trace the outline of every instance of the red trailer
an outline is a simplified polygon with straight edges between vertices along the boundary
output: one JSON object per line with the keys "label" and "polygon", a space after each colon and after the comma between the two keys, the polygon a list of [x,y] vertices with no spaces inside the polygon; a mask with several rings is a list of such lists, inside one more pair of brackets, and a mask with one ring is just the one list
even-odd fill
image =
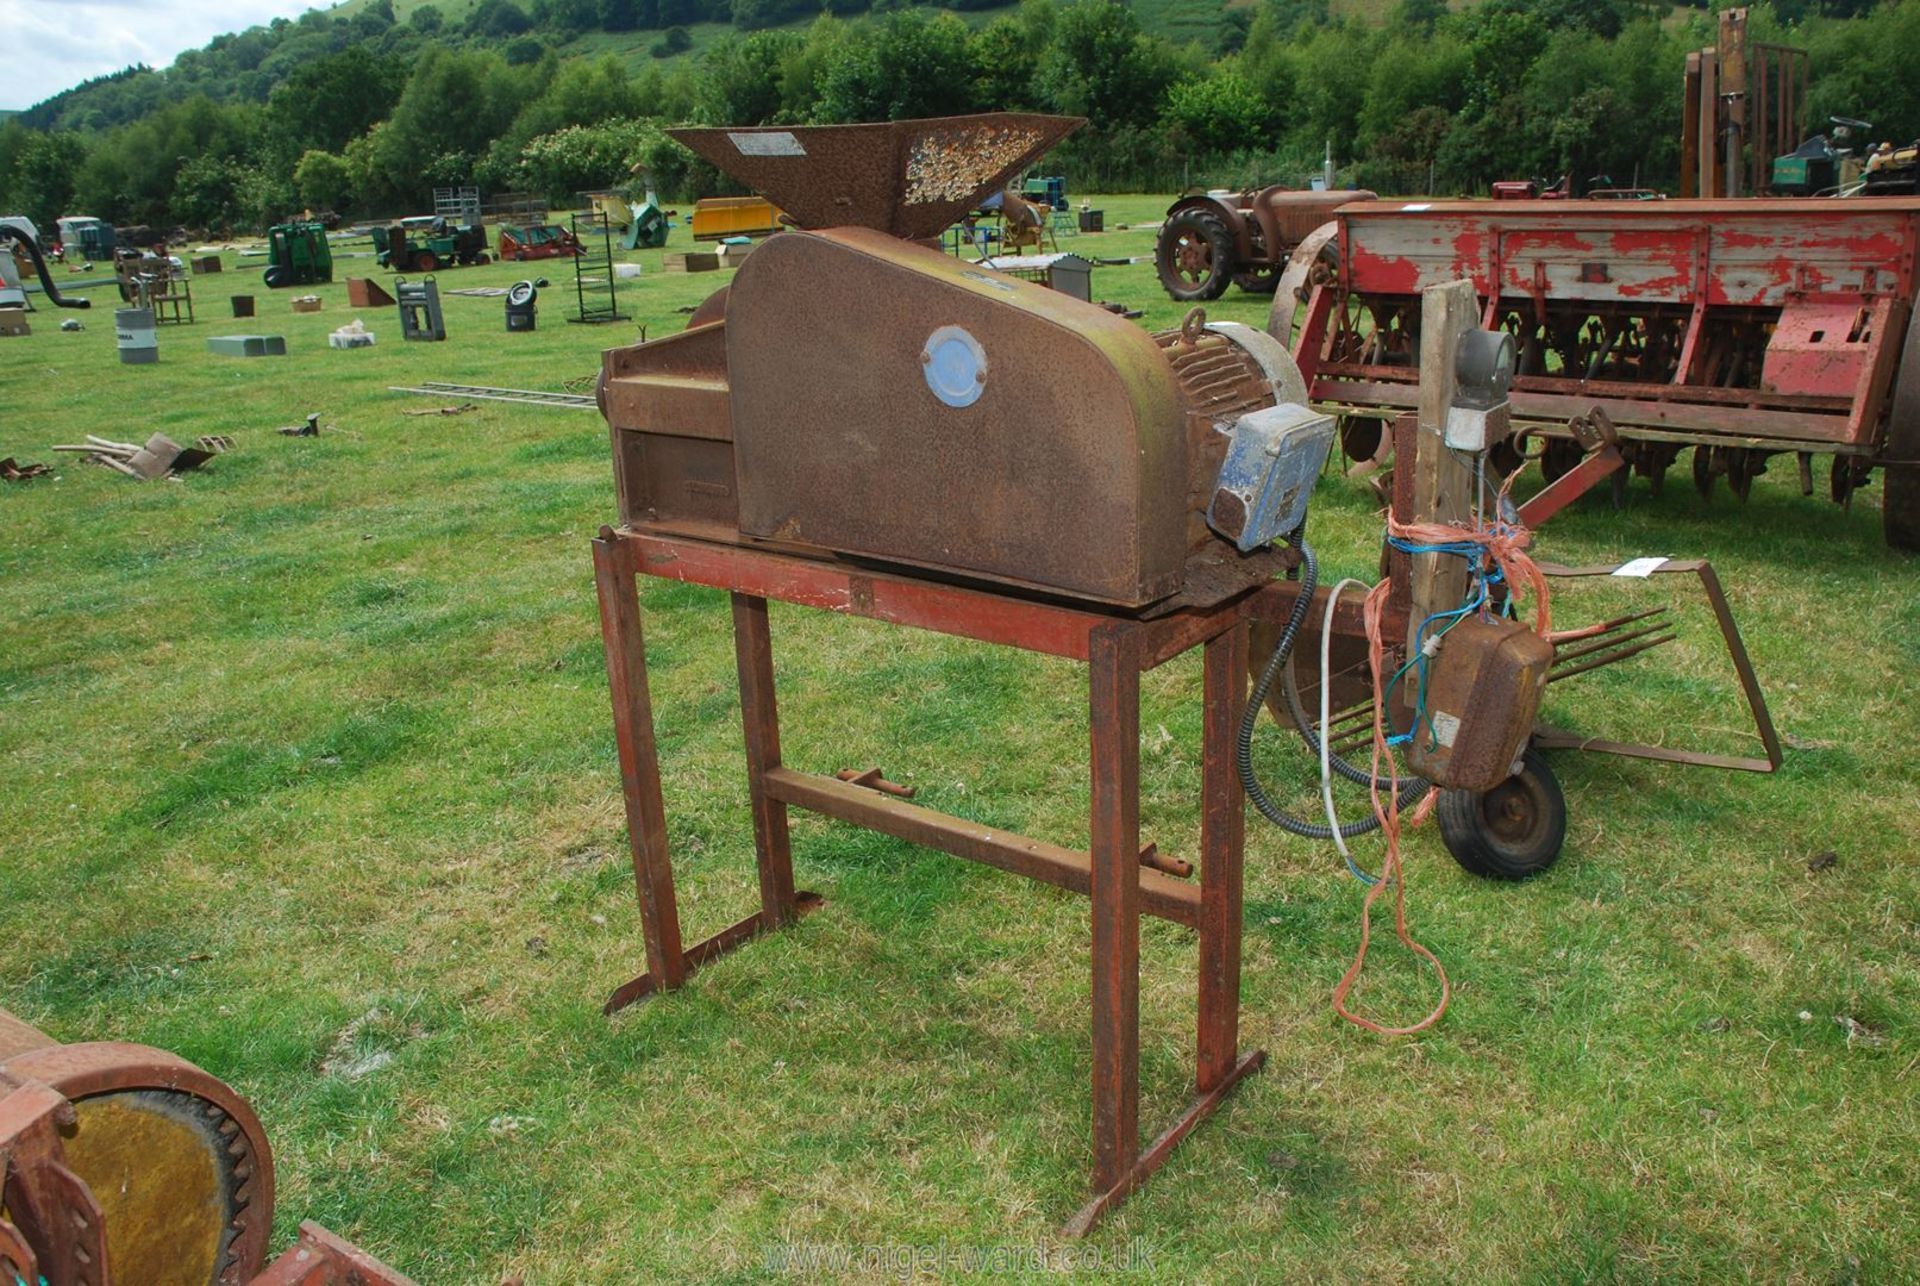
{"label": "red trailer", "polygon": [[1417,403],[1420,291],[1448,279],[1473,281],[1486,324],[1514,334],[1521,359],[1511,398],[1515,419],[1546,438],[1549,475],[1568,468],[1580,451],[1567,436],[1568,420],[1599,405],[1618,427],[1631,467],[1654,482],[1691,445],[1696,485],[1708,492],[1721,475],[1741,497],[1774,454],[1796,455],[1804,491],[1811,491],[1814,456],[1831,456],[1830,493],[1842,502],[1879,467],[1884,477],[1885,537],[1895,547],[1920,550],[1920,327],[1911,328],[1920,200],[1880,199],[1657,201],[1373,201],[1347,204],[1296,252],[1289,283],[1306,291],[1306,319],[1293,335],[1295,290],[1281,290],[1271,329],[1292,346],[1315,399],[1348,414],[1343,443],[1356,459],[1371,455],[1385,421]]}

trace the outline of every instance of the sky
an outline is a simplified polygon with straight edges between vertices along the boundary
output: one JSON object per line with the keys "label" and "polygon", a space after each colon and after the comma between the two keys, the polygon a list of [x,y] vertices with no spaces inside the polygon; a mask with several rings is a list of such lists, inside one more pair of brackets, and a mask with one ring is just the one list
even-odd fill
{"label": "sky", "polygon": [[89,78],[142,62],[160,69],[181,52],[204,45],[212,36],[265,24],[276,17],[296,17],[309,8],[326,7],[326,0],[0,0],[0,109],[22,109]]}

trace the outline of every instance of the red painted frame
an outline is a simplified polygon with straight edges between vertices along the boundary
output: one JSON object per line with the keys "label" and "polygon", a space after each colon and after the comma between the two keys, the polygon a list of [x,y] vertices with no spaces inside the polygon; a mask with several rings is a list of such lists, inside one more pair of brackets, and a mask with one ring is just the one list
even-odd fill
{"label": "red painted frame", "polygon": [[[1092,609],[645,530],[603,528],[592,549],[648,969],[610,995],[607,1013],[679,985],[697,968],[821,904],[818,896],[795,891],[786,810],[796,806],[1089,895],[1092,909],[1092,1011],[1093,1195],[1062,1231],[1078,1237],[1147,1178],[1265,1057],[1264,1051],[1241,1052],[1238,1041],[1244,818],[1232,749],[1247,690],[1247,619],[1273,617],[1293,600],[1292,586],[1276,583],[1207,609],[1187,609],[1148,622]],[[1090,667],[1091,851],[1082,853],[964,821],[836,777],[796,771],[782,764],[768,613],[772,599],[1083,661]],[[730,591],[761,899],[760,910],[700,944],[683,946],[668,844],[636,582],[644,574]],[[1142,865],[1139,810],[1139,675],[1197,646],[1205,650],[1200,887]],[[1153,914],[1197,929],[1199,953],[1195,1095],[1185,1112],[1143,1149],[1139,1131],[1139,917]]]}

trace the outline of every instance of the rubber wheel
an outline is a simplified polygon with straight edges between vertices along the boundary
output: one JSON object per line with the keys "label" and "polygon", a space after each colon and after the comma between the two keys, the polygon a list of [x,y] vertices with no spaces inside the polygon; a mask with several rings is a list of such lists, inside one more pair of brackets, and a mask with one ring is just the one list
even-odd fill
{"label": "rubber wheel", "polygon": [[1883,532],[1886,543],[1890,548],[1920,553],[1920,465],[1894,465],[1886,465],[1882,471],[1883,495]]}
{"label": "rubber wheel", "polygon": [[1160,281],[1173,299],[1183,301],[1215,300],[1223,294],[1234,277],[1232,235],[1220,219],[1206,211],[1188,210],[1171,217],[1162,227],[1156,246],[1156,264]]}
{"label": "rubber wheel", "polygon": [[440,265],[436,255],[431,252],[423,252],[416,257],[414,267],[417,272],[430,273],[437,271]]}
{"label": "rubber wheel", "polygon": [[264,284],[269,288],[279,288],[289,284],[287,270],[279,265],[267,267],[263,275]]}
{"label": "rubber wheel", "polygon": [[1542,754],[1529,748],[1524,754],[1520,773],[1485,791],[1442,790],[1435,811],[1444,846],[1466,871],[1482,877],[1518,881],[1550,868],[1559,856],[1565,840],[1567,813],[1564,793]]}

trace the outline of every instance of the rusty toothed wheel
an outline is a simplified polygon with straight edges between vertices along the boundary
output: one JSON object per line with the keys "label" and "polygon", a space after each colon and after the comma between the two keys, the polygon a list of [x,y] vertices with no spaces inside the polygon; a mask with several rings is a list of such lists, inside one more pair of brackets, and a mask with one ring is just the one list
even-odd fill
{"label": "rusty toothed wheel", "polygon": [[165,1051],[118,1041],[35,1048],[0,1061],[0,1071],[45,1082],[75,1105],[75,1126],[62,1138],[66,1166],[84,1182],[100,1207],[113,1281],[120,1286],[243,1286],[263,1270],[273,1214],[272,1155],[258,1118],[235,1092],[205,1071]]}

